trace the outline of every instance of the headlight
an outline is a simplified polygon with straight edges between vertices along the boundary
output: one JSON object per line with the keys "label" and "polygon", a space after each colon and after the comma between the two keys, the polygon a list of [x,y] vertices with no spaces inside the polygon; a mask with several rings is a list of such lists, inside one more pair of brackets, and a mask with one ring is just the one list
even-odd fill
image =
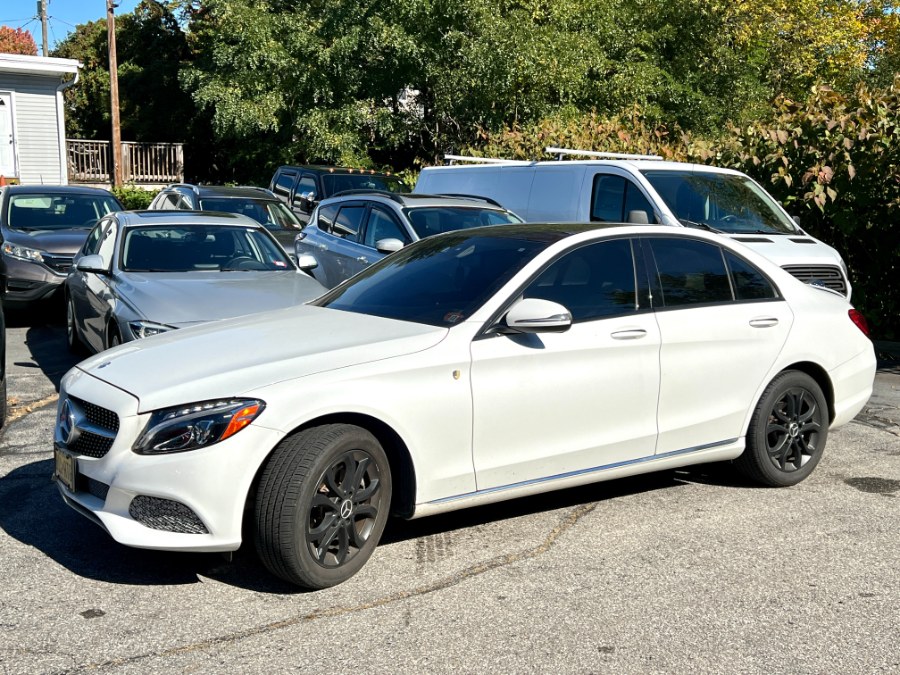
{"label": "headlight", "polygon": [[133,451],[139,454],[148,455],[182,452],[210,446],[232,436],[250,424],[265,408],[264,401],[253,399],[225,399],[195,403],[157,411],[152,414],[147,426],[133,447]]}
{"label": "headlight", "polygon": [[172,327],[147,321],[133,321],[128,324],[134,338],[140,339],[163,333],[172,330]]}
{"label": "headlight", "polygon": [[2,250],[4,254],[14,258],[39,263],[43,262],[43,256],[41,251],[39,250],[6,242],[3,246]]}

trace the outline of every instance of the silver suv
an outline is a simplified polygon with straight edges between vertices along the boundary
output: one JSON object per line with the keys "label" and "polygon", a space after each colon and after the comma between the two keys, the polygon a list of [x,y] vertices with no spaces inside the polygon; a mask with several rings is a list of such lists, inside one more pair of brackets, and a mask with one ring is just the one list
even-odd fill
{"label": "silver suv", "polygon": [[333,287],[380,259],[414,241],[445,232],[483,226],[524,222],[517,216],[490,199],[452,195],[399,194],[379,191],[351,190],[322,201],[311,215],[310,222],[295,239],[295,251],[301,267],[309,272],[327,288]]}

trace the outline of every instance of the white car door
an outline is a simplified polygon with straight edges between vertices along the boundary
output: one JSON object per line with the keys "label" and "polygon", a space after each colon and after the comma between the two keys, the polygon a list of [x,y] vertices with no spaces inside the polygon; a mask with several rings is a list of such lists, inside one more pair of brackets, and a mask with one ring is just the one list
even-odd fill
{"label": "white car door", "polygon": [[651,275],[662,345],[660,354],[661,380],[658,423],[660,428],[657,455],[734,442],[739,438],[748,412],[755,403],[755,395],[786,341],[794,315],[767,278],[748,262],[714,244],[674,237],[644,238],[644,250],[651,251],[650,269],[655,261],[659,276]]}
{"label": "white car door", "polygon": [[522,295],[557,301],[572,311],[574,322],[568,331],[560,333],[485,336],[472,342],[473,458],[478,490],[495,489],[589,471],[653,455],[657,436],[656,413],[659,384],[659,330],[652,312],[637,300],[647,301],[646,283],[637,283],[630,239],[621,239],[588,244],[563,255],[531,282]]}

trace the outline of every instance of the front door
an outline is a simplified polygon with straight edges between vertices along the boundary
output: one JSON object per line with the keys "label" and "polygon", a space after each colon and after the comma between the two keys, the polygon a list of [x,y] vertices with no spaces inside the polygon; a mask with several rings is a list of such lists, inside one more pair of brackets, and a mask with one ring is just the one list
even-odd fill
{"label": "front door", "polygon": [[8,178],[17,175],[15,156],[15,145],[12,104],[12,94],[8,92],[0,92],[0,175]]}

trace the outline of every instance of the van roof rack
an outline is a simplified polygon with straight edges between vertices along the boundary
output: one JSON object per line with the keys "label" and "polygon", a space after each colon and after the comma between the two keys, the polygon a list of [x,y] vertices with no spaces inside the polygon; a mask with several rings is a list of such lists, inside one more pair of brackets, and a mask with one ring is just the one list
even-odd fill
{"label": "van roof rack", "polygon": [[440,193],[435,196],[481,201],[491,205],[503,208],[501,204],[492,198],[472,194],[454,193]]}
{"label": "van roof rack", "polygon": [[527,164],[531,162],[496,158],[468,156],[445,154],[443,158],[451,164],[458,162],[483,163],[486,164]]}
{"label": "van roof rack", "polygon": [[557,159],[561,161],[566,155],[612,159],[645,160],[662,160],[663,156],[657,155],[602,152],[554,147],[545,147],[545,153],[557,155]]}

